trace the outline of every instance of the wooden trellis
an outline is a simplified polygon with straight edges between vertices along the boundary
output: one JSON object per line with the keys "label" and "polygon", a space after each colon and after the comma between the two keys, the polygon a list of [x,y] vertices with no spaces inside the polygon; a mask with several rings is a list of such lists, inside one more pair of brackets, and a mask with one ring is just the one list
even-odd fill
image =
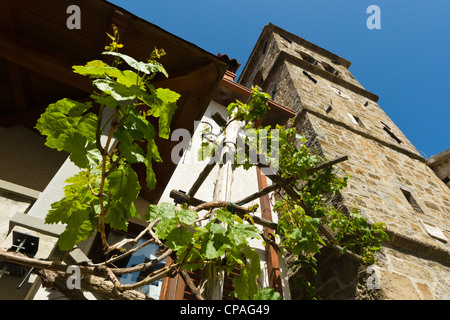
{"label": "wooden trellis", "polygon": [[[294,200],[298,202],[305,211],[308,216],[315,217],[314,213],[308,208],[302,200],[299,195],[291,185],[293,181],[288,180],[275,173],[265,175],[274,183],[269,186],[234,203],[231,200],[231,188],[233,177],[233,164],[236,151],[236,146],[239,138],[238,133],[245,125],[244,121],[230,121],[226,131],[226,135],[219,150],[222,162],[220,163],[213,196],[213,200],[208,202],[194,197],[196,193],[217,163],[210,161],[204,168],[193,184],[188,193],[176,190],[170,191],[170,197],[174,199],[176,203],[185,203],[196,208],[192,209],[198,212],[202,210],[207,210],[220,207],[224,207],[241,217],[245,215],[250,215],[254,223],[276,231],[278,224],[263,218],[250,214],[249,209],[242,206],[271,192],[282,189]],[[218,300],[222,298],[223,278],[223,271],[212,270],[211,266],[206,264],[202,276],[202,280],[198,289],[194,284],[192,280],[186,272],[182,275],[186,283],[198,299],[207,299]],[[341,162],[345,161],[349,158],[345,155],[330,161],[325,162],[316,166],[308,171],[309,175],[320,170],[327,168]],[[335,238],[328,229],[320,225],[319,230],[328,241],[333,242]],[[212,114],[213,120],[223,128],[228,124],[217,112]],[[352,258],[362,262],[362,257],[350,252],[345,252]],[[255,163],[261,169],[269,166],[261,163],[269,163],[266,161]],[[276,248],[276,244],[265,237],[263,238],[270,243]],[[341,250],[340,246],[335,246],[336,250]],[[216,272],[215,277],[210,272]]]}

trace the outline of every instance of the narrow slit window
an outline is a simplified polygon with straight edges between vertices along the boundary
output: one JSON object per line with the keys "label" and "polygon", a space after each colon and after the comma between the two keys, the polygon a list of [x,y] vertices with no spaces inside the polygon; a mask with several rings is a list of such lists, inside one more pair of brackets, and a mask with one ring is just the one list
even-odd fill
{"label": "narrow slit window", "polygon": [[340,76],[340,72],[327,63],[323,62],[321,62],[321,63],[325,70],[336,76]]}
{"label": "narrow slit window", "polygon": [[386,125],[383,121],[379,121],[383,124],[383,130],[389,134],[396,142],[400,144],[401,143],[403,142],[392,132],[390,127]]}
{"label": "narrow slit window", "polygon": [[348,114],[353,123],[359,126],[364,127],[363,123],[362,122],[359,117],[353,115],[349,113]]}
{"label": "narrow slit window", "polygon": [[287,41],[287,42],[292,43],[292,40],[285,36],[280,34],[280,37]]}
{"label": "narrow slit window", "polygon": [[400,144],[402,142],[399,138],[395,136],[395,134],[390,131],[387,127],[384,127],[383,130],[387,132],[396,142]]}
{"label": "narrow slit window", "polygon": [[390,130],[392,129],[386,124],[382,121],[379,122],[382,124],[382,125]]}
{"label": "narrow slit window", "polygon": [[262,52],[264,55],[266,53],[267,47],[268,45],[267,40],[264,44],[264,46]]}
{"label": "narrow slit window", "polygon": [[275,82],[271,93],[271,99],[274,100],[276,92],[277,92],[277,85]]}
{"label": "narrow slit window", "polygon": [[415,211],[422,214],[424,213],[423,211],[415,199],[410,192],[406,190],[402,189],[401,190],[406,199],[410,204],[411,206],[414,210]]}
{"label": "narrow slit window", "polygon": [[317,63],[317,61],[313,58],[307,54],[303,52],[299,51],[297,51],[301,56],[304,61],[305,59],[305,61],[314,65],[318,64]]}
{"label": "narrow slit window", "polygon": [[309,78],[310,80],[316,84],[317,82],[317,80],[310,75],[310,74],[305,71],[303,71],[303,74]]}

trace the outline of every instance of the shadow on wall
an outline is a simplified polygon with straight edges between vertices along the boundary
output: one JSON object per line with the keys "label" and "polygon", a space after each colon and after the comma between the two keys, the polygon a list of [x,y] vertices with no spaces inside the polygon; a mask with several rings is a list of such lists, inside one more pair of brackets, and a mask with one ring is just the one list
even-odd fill
{"label": "shadow on wall", "polygon": [[9,182],[38,191],[43,191],[44,189],[56,173],[68,156],[66,152],[61,152],[51,149],[44,145],[45,138],[21,126],[16,126],[7,128],[0,128],[0,150],[2,150],[0,160],[0,180],[4,180]]}

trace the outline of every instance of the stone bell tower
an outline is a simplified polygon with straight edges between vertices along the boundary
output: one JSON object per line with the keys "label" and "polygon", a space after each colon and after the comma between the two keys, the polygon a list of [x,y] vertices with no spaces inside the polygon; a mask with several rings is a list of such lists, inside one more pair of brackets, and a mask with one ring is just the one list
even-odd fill
{"label": "stone bell tower", "polygon": [[[347,155],[349,160],[336,166],[337,170],[343,170],[351,176],[347,188],[343,191],[341,201],[344,208],[357,207],[371,223],[383,222],[387,225],[390,241],[385,243],[375,265],[365,269],[344,257],[328,257],[323,261],[315,284],[321,297],[331,299],[450,299],[450,253],[448,241],[450,237],[450,190],[427,165],[426,161],[377,103],[379,97],[365,89],[352,75],[348,69],[351,63],[343,58],[269,23],[264,29],[239,79],[239,83],[247,87],[257,85],[272,96],[274,101],[298,112],[293,125],[307,137],[310,149],[329,159]],[[292,299],[301,298],[301,294],[291,285]],[[293,271],[290,276],[290,283],[294,284],[296,275]]]}

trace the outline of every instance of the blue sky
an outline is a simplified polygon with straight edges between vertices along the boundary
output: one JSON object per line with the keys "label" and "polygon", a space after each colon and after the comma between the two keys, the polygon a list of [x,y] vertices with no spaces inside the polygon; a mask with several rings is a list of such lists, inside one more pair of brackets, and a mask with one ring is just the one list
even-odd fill
{"label": "blue sky", "polygon": [[[450,0],[444,0],[340,0],[258,0],[166,0],[162,1],[146,0],[109,0],[113,3],[177,36],[194,44],[215,55],[220,52],[238,60],[244,66],[264,26],[270,22],[353,62],[349,70],[364,87],[380,97],[378,103],[422,154],[427,158],[450,148]],[[365,22],[372,15],[365,12],[370,5],[377,5],[381,11],[381,29],[368,30]]]}

